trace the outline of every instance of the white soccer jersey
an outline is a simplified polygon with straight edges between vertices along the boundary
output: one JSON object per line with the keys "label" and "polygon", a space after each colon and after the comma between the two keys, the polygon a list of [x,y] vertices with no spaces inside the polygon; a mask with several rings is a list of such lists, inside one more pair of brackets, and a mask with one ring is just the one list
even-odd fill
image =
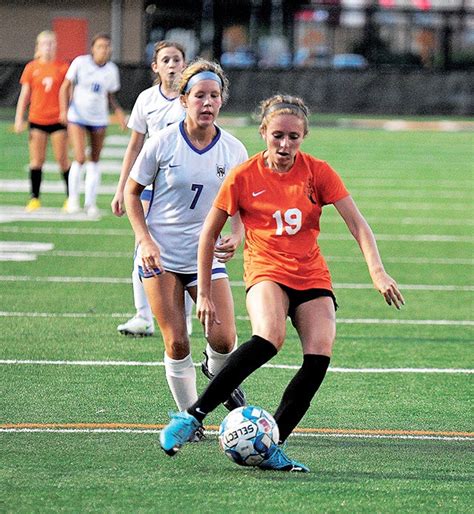
{"label": "white soccer jersey", "polygon": [[[147,140],[130,173],[131,178],[142,185],[153,184],[153,196],[147,216],[147,224],[151,235],[158,245],[160,250],[162,263],[165,269],[181,273],[197,273],[197,250],[199,237],[204,220],[225,177],[233,167],[247,160],[248,154],[242,143],[229,133],[219,128],[216,136],[209,146],[201,150],[196,149],[189,140],[184,129],[184,121],[166,128]],[[140,247],[136,256],[141,260]]]}
{"label": "white soccer jersey", "polygon": [[182,120],[185,115],[185,111],[181,104],[179,97],[172,99],[167,98],[162,92],[160,85],[155,85],[143,91],[138,97],[131,112],[128,127],[138,133],[152,135],[171,124]]}
{"label": "white soccer jersey", "polygon": [[83,55],[75,58],[72,62],[67,72],[66,77],[74,85],[72,102],[69,107],[67,116],[69,121],[92,126],[104,126],[108,125],[108,93],[114,93],[120,89],[120,83],[118,67],[113,62],[108,62],[102,66],[97,65],[94,61],[91,55]]}

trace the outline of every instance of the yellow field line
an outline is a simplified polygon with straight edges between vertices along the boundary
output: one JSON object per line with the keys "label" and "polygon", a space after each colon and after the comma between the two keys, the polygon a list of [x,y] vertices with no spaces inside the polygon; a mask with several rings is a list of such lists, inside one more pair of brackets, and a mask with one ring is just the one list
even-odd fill
{"label": "yellow field line", "polygon": [[[374,435],[378,436],[387,435],[418,436],[453,437],[470,437],[474,438],[474,432],[441,431],[421,430],[372,429],[348,429],[326,428],[297,428],[293,432],[303,434],[321,434]],[[164,424],[115,423],[114,423],[8,423],[4,424],[0,424],[0,430],[11,429],[125,429],[148,430],[159,430],[164,428]],[[217,430],[220,428],[215,425],[209,425],[204,427],[208,430]]]}

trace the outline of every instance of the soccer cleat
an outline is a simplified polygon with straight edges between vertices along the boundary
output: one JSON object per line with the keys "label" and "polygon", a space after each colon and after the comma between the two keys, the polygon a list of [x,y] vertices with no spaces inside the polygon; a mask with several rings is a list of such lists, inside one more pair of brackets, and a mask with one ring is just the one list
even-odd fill
{"label": "soccer cleat", "polygon": [[124,335],[140,337],[152,336],[154,333],[154,324],[137,315],[117,327],[117,330]]}
{"label": "soccer cleat", "polygon": [[305,473],[310,472],[310,469],[306,466],[298,462],[291,459],[284,453],[283,448],[275,444],[272,447],[270,456],[258,465],[259,469],[292,472],[301,472]]}
{"label": "soccer cleat", "polygon": [[63,204],[62,209],[62,211],[67,213],[68,211],[68,199],[66,199]]}
{"label": "soccer cleat", "polygon": [[[233,390],[229,397],[223,402],[224,407],[230,411],[235,409],[246,405],[246,399],[245,394],[240,386]],[[211,380],[214,376],[209,370],[208,363],[208,354],[204,351],[203,353],[205,357],[204,361],[201,364],[201,369],[203,373],[207,378]]]}
{"label": "soccer cleat", "polygon": [[69,197],[67,201],[67,213],[70,214],[76,214],[80,212],[80,210],[79,199],[74,197]]}
{"label": "soccer cleat", "polygon": [[25,208],[25,211],[28,212],[32,212],[41,208],[41,201],[38,199],[40,198],[31,198]]}
{"label": "soccer cleat", "polygon": [[196,443],[206,439],[204,428],[201,424],[193,435],[192,434],[188,442]]}
{"label": "soccer cleat", "polygon": [[196,436],[196,432],[202,425],[197,419],[186,411],[175,413],[170,414],[171,419],[170,423],[161,430],[160,435],[160,444],[165,453],[170,456],[174,456],[184,444]]}
{"label": "soccer cleat", "polygon": [[96,218],[100,217],[100,211],[96,205],[92,205],[85,207],[86,213],[89,218]]}

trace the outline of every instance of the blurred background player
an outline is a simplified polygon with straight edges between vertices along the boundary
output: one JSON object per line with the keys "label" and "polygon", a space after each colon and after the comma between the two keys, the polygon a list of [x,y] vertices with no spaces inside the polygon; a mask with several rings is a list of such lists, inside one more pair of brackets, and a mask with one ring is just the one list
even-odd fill
{"label": "blurred background player", "polygon": [[[99,161],[105,138],[109,112],[109,103],[113,108],[119,124],[122,129],[126,128],[125,116],[114,95],[120,88],[119,72],[117,66],[109,61],[111,53],[111,40],[109,35],[101,33],[94,36],[91,46],[91,54],[79,56],[72,61],[60,90],[61,121],[68,124],[68,132],[74,153],[74,160],[71,166],[69,178],[69,194],[67,208],[68,213],[77,213],[80,209],[80,187],[83,164],[86,164],[85,192],[85,210],[89,216],[94,217],[98,215],[96,201],[100,179]],[[86,138],[87,134],[89,138],[90,150],[89,161],[86,163]]]}
{"label": "blurred background player", "polygon": [[[280,430],[280,444],[285,442],[307,411],[326,374],[329,364],[336,332],[336,300],[333,292],[330,274],[317,242],[323,205],[333,204],[360,246],[375,288],[384,296],[386,302],[399,308],[404,301],[395,281],[385,272],[373,233],[346,189],[341,178],[327,163],[300,151],[300,146],[308,131],[308,109],[300,98],[284,95],[275,95],[261,103],[260,130],[266,149],[233,170],[224,182],[204,223],[199,245],[197,313],[207,332],[222,323],[219,313],[218,303],[211,286],[211,271],[215,243],[228,217],[240,213],[245,229],[244,276],[247,294],[246,303],[252,327],[252,337],[235,351],[198,400],[186,411],[173,415],[170,423],[160,434],[161,446],[167,454],[174,455],[187,440],[187,434],[196,432],[207,414],[217,407],[233,388],[276,355],[283,345],[286,334],[286,320],[289,316],[300,338],[303,354],[302,366],[287,386],[274,416]],[[274,445],[268,458],[258,466],[263,469],[297,472],[310,471],[306,466],[289,458],[280,445]]]}
{"label": "blurred background player", "polygon": [[[178,408],[182,411],[197,400],[196,373],[190,350],[190,342],[187,334],[184,305],[184,294],[187,289],[195,300],[197,292],[197,251],[199,236],[203,222],[226,174],[231,168],[247,159],[246,148],[236,138],[216,125],[220,109],[228,94],[228,81],[218,64],[199,59],[185,69],[179,84],[180,101],[186,110],[185,120],[169,126],[147,140],[132,169],[125,188],[125,201],[128,215],[138,243],[136,259],[148,299],[162,334],[165,347],[164,359],[167,381]],[[223,262],[232,257],[243,236],[243,228],[238,216],[232,220],[232,234],[222,238],[216,250],[228,253],[220,262],[214,258],[212,274],[212,288],[222,324],[213,326],[207,335],[206,358],[201,367],[208,378],[216,374],[237,346],[233,302],[228,276]],[[244,404],[245,398],[238,385],[222,401],[229,410]],[[148,184],[153,184],[153,193],[146,219],[139,196]]]}
{"label": "blurred background player", "polygon": [[[151,67],[157,77],[154,85],[141,93],[138,97],[132,110],[128,124],[131,134],[127,149],[125,153],[120,176],[114,197],[111,203],[112,212],[117,216],[121,216],[125,213],[124,204],[124,188],[132,167],[143,146],[146,136],[151,136],[155,134],[161,129],[184,118],[185,112],[179,100],[177,86],[185,65],[185,48],[178,43],[169,41],[162,41],[155,44]],[[154,331],[153,315],[147,300],[143,285],[138,273],[138,267],[134,265],[132,276],[133,289],[136,312],[135,316],[117,327],[118,331],[125,335],[142,336],[152,335]],[[192,334],[192,315],[193,303],[188,293],[186,293],[186,315],[188,335]],[[151,184],[142,192],[141,199],[144,212],[148,212],[148,206],[153,193]]]}
{"label": "blurred background player", "polygon": [[66,187],[66,196],[68,192],[67,188],[70,163],[68,158],[67,137],[66,125],[60,122],[59,90],[68,68],[68,64],[56,60],[57,41],[54,32],[44,31],[37,35],[34,59],[27,64],[20,78],[21,90],[16,109],[14,132],[21,133],[25,128],[25,112],[29,106],[28,118],[29,122],[29,152],[30,156],[29,169],[31,185],[31,198],[26,207],[26,211],[33,211],[41,207],[40,192],[42,177],[42,168],[45,161],[48,136],[50,136],[54,156],[59,165]]}

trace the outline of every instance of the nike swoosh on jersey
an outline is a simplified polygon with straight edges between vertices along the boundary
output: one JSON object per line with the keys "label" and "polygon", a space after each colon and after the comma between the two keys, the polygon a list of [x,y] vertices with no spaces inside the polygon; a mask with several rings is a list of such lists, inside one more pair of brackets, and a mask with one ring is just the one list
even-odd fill
{"label": "nike swoosh on jersey", "polygon": [[169,168],[173,168],[181,166],[181,164],[171,164],[170,163]]}
{"label": "nike swoosh on jersey", "polygon": [[256,197],[264,193],[267,190],[263,190],[256,192],[252,192],[252,196],[255,197]]}

